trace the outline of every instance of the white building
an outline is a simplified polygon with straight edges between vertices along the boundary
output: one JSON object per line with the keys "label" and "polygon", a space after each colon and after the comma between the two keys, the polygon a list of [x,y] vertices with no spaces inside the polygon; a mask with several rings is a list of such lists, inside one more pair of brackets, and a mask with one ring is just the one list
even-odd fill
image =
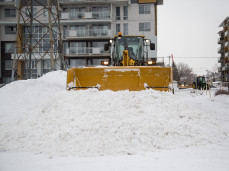
{"label": "white building", "polygon": [[[59,0],[59,4],[61,13],[61,21],[60,19],[63,34],[64,52],[65,59],[68,61],[69,67],[90,66],[100,65],[102,60],[111,60],[111,52],[104,51],[104,45],[119,32],[121,32],[125,35],[143,35],[157,46],[157,5],[162,5],[164,0]],[[12,64],[11,54],[15,52],[14,44],[16,40],[16,35],[17,13],[14,0],[0,0],[0,34],[1,52],[0,57],[1,61],[0,70],[0,83],[10,83]],[[45,60],[40,62],[33,72],[33,77],[35,78],[47,72],[50,68],[48,60]],[[47,10],[43,10],[43,14],[40,16],[40,20],[45,23],[48,19]],[[149,52],[149,57],[157,57],[157,50]],[[34,11],[40,11],[40,5],[34,6]]]}

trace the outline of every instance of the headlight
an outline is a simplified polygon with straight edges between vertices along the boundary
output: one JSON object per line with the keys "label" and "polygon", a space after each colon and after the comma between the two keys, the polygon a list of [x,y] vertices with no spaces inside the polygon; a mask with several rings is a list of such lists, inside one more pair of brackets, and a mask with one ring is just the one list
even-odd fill
{"label": "headlight", "polygon": [[143,40],[145,41],[145,45],[149,45],[150,44],[150,40],[148,39]]}
{"label": "headlight", "polygon": [[108,66],[109,65],[109,61],[101,61],[101,65]]}
{"label": "headlight", "polygon": [[150,60],[149,59],[147,63],[148,65],[152,65],[156,64],[156,61]]}
{"label": "headlight", "polygon": [[153,63],[153,61],[148,61],[148,65],[152,65]]}

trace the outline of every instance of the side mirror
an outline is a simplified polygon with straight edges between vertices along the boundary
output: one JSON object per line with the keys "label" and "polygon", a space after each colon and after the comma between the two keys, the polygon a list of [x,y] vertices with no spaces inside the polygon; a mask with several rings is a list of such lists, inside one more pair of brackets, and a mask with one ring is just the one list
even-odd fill
{"label": "side mirror", "polygon": [[154,43],[150,43],[150,50],[155,50],[155,44]]}
{"label": "side mirror", "polygon": [[108,51],[109,49],[109,44],[104,44],[104,51]]}

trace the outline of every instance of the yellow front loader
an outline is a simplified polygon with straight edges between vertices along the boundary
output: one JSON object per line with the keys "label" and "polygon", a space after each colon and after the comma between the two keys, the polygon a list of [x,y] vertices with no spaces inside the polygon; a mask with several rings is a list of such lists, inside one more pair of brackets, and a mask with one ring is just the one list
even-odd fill
{"label": "yellow front loader", "polygon": [[116,91],[123,90],[136,91],[148,89],[153,89],[163,91],[169,91],[170,88],[169,85],[171,77],[170,78],[171,69],[168,67],[164,67],[154,66],[155,61],[150,60],[144,56],[147,46],[150,46],[151,51],[155,49],[155,45],[148,40],[143,38],[145,36],[122,36],[120,33],[119,36],[115,36],[111,43],[105,45],[104,50],[109,50],[109,47],[113,45],[114,46],[114,50],[112,58],[112,65],[109,64],[109,61],[101,61],[104,66],[98,67],[72,68],[67,71],[67,89],[70,90],[72,89],[77,90],[83,89],[94,88],[101,90],[109,90]]}

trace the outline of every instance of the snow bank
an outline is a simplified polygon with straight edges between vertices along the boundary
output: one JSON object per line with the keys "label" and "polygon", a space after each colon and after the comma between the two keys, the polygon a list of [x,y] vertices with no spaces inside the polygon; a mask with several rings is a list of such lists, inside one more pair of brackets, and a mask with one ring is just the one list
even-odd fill
{"label": "snow bank", "polygon": [[39,79],[23,81],[17,81],[6,86],[0,89],[0,131],[0,151],[17,151],[39,153],[64,156],[72,155],[81,156],[94,156],[132,154],[191,146],[203,144],[216,141],[224,137],[224,132],[220,130],[216,122],[203,111],[191,108],[189,105],[181,102],[178,103],[177,96],[170,93],[161,92],[150,90],[136,92],[122,91],[118,92],[90,90],[70,91],[65,91],[66,76],[66,72],[60,71],[56,71],[47,74]]}
{"label": "snow bank", "polygon": [[66,74],[66,72],[62,71],[56,71],[54,72],[48,73],[43,76],[43,77],[36,79],[26,80],[16,81],[9,84],[0,89],[0,120],[5,119],[10,120],[8,119],[13,119],[18,116],[20,118],[24,112],[25,112],[29,109],[32,109],[37,105],[44,101],[48,98],[55,92],[61,91],[65,90]]}

